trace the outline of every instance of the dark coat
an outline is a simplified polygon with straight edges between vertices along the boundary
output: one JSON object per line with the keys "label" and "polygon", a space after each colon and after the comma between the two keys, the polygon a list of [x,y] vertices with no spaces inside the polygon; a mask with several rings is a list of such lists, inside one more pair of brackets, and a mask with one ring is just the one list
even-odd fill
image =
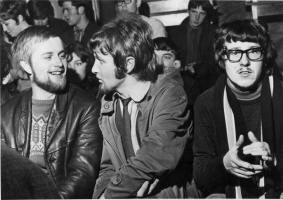
{"label": "dark coat", "polygon": [[[193,104],[198,95],[213,85],[218,75],[217,65],[215,65],[213,43],[214,43],[215,31],[216,27],[212,24],[211,25],[206,19],[201,25],[202,30],[201,32],[199,45],[197,54],[197,58],[198,64],[194,68],[196,72],[195,74],[192,74],[187,71],[182,71],[182,75],[184,82],[184,86],[186,93],[192,98],[188,100]],[[188,43],[187,38],[189,22],[189,16],[173,31],[171,36],[172,40],[176,45],[177,49],[181,62],[182,68],[187,65],[186,60],[188,52],[187,47]]]}
{"label": "dark coat", "polygon": [[136,198],[137,192],[145,181],[152,181],[157,178],[161,180],[149,197],[168,198],[182,198],[186,197],[186,185],[190,180],[191,176],[192,158],[192,154],[187,147],[191,145],[188,140],[192,124],[191,113],[189,109],[186,95],[180,82],[171,78],[164,77],[152,85],[144,99],[137,106],[141,116],[137,121],[137,131],[141,139],[140,149],[135,153],[137,154],[127,160],[121,139],[121,134],[118,130],[115,121],[116,106],[117,98],[108,99],[103,97],[102,103],[101,116],[99,122],[104,138],[104,143],[100,174],[96,184],[93,197],[97,198],[104,192],[106,198]]}
{"label": "dark coat", "polygon": [[99,30],[101,28],[95,23],[90,21],[87,26],[84,32],[84,34],[82,38],[81,42],[86,48],[89,41],[93,34]]}
{"label": "dark coat", "polygon": [[[102,147],[102,136],[97,122],[99,115],[99,102],[94,101],[82,90],[71,85],[65,93],[57,95],[55,100],[56,110],[54,116],[49,117],[54,120],[54,129],[49,139],[45,148],[45,152],[44,157],[49,174],[57,186],[60,195],[65,198],[90,198],[92,194],[93,189],[99,170]],[[32,115],[31,106],[31,101],[32,91],[28,90],[19,94],[1,107],[2,120],[1,123],[2,138],[8,146],[14,149],[24,156],[29,157],[31,130],[31,119]]]}
{"label": "dark coat", "polygon": [[[218,106],[216,102],[216,93],[215,95],[216,85],[200,95],[195,104],[194,111],[194,143],[193,147],[194,153],[194,163],[193,172],[195,181],[199,189],[203,192],[205,196],[215,193],[227,193],[231,184],[231,180],[233,180],[234,176],[227,172],[223,163],[223,158],[230,148],[228,146],[227,135],[219,130],[218,125],[225,121],[224,115],[220,116],[215,115],[215,110],[223,109]],[[277,160],[281,163],[280,173],[275,176],[281,177],[281,189],[283,192],[283,178],[282,157],[283,153],[282,149],[283,139],[282,135],[277,135],[277,146],[279,146],[278,157],[281,157]],[[281,94],[283,98],[283,82],[281,79]],[[222,97],[217,97],[220,99],[224,98],[222,93]],[[279,118],[280,121],[283,118]]]}
{"label": "dark coat", "polygon": [[67,24],[67,22],[63,21],[65,20],[50,17],[49,19],[48,17],[48,27],[53,30],[56,34],[58,34],[66,45],[70,44],[74,42],[74,36],[72,27]]}
{"label": "dark coat", "polygon": [[3,142],[1,145],[1,197],[4,199],[60,199],[59,195],[54,184],[48,177],[38,166],[26,158],[20,155],[15,151],[6,146]]}

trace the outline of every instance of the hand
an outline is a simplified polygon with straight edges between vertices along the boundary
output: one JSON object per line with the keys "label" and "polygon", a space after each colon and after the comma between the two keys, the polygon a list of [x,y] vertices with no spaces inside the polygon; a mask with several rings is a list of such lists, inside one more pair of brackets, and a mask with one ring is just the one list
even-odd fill
{"label": "hand", "polygon": [[[248,154],[255,156],[259,156],[261,157],[263,161],[267,162],[271,162],[273,160],[271,154],[270,148],[268,144],[269,143],[263,142],[258,141],[256,137],[254,136],[253,132],[249,131],[248,133],[248,137],[252,143],[251,144],[244,147],[243,150],[243,154],[249,155]],[[267,167],[267,165],[264,166]]]}
{"label": "hand", "polygon": [[280,196],[280,199],[283,199],[283,191]]}
{"label": "hand", "polygon": [[159,179],[155,179],[153,183],[150,184],[150,181],[145,181],[137,193],[137,197],[141,197],[140,198],[150,194],[154,189],[158,183],[159,181]]}
{"label": "hand", "polygon": [[239,147],[243,144],[244,140],[243,134],[242,136],[241,134],[235,146],[232,147],[225,155],[223,159],[224,166],[227,171],[232,174],[238,177],[248,179],[252,177],[256,174],[261,173],[263,168],[261,165],[254,165],[247,162],[242,161],[238,156],[238,151]]}

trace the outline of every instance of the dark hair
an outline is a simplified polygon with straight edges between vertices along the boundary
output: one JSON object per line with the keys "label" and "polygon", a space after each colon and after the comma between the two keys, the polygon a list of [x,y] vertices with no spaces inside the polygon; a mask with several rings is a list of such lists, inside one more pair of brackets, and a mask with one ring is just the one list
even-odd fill
{"label": "dark hair", "polygon": [[116,77],[121,78],[125,77],[126,71],[126,59],[130,56],[135,58],[135,64],[134,68],[131,73],[135,75],[138,80],[147,81],[155,81],[157,77],[154,65],[154,47],[152,39],[151,40],[152,33],[149,25],[136,14],[132,13],[123,13],[117,17],[117,18],[103,26],[101,30],[94,34],[90,40],[89,46],[93,51],[98,50],[104,55],[109,54],[113,57],[116,67]]}
{"label": "dark hair", "polygon": [[139,8],[138,9],[140,15],[143,15],[147,17],[150,17],[150,8],[147,2],[142,2]]}
{"label": "dark hair", "polygon": [[203,7],[201,8],[209,14],[212,12],[213,8],[211,4],[208,0],[190,0],[188,4],[188,10],[199,7]]}
{"label": "dark hair", "polygon": [[75,6],[77,9],[82,6],[85,10],[85,14],[88,19],[88,20],[93,21],[94,21],[94,12],[92,7],[92,3],[91,0],[59,0],[58,3],[62,8],[64,2],[71,2],[73,6]]}
{"label": "dark hair", "polygon": [[83,62],[87,63],[86,68],[86,75],[91,74],[91,70],[94,63],[94,57],[91,51],[81,43],[80,42],[76,42],[71,44],[70,44],[65,48],[65,52],[67,55],[68,62],[69,62],[73,59],[72,57],[72,53],[75,53],[81,60]]}
{"label": "dark hair", "polygon": [[28,63],[30,61],[30,57],[32,52],[32,46],[36,44],[47,40],[51,38],[57,37],[61,38],[56,33],[47,27],[43,26],[32,26],[24,30],[18,35],[11,48],[12,58],[13,58],[13,62],[12,62],[14,67],[18,67],[20,62],[20,61],[24,61]]}
{"label": "dark hair", "polygon": [[27,13],[27,6],[25,1],[23,0],[3,0],[1,3],[0,14],[0,18],[4,20],[12,19],[16,21],[18,24],[18,16],[21,15],[23,16],[24,20],[27,20],[25,21],[29,22],[29,17]]}
{"label": "dark hair", "polygon": [[167,37],[158,37],[153,40],[154,42],[154,46],[155,50],[159,50],[170,51],[175,55],[176,59],[179,59],[179,57],[176,45]]}
{"label": "dark hair", "polygon": [[34,19],[42,19],[52,17],[54,17],[54,10],[49,0],[30,0],[27,5],[28,10],[31,18]]}
{"label": "dark hair", "polygon": [[12,67],[11,66],[11,61],[10,63],[11,57],[10,52],[10,48],[9,44],[7,44],[4,40],[4,32],[2,26],[0,28],[0,60],[1,66],[0,64],[1,70],[0,68],[1,80],[1,84],[4,77],[7,76]]}
{"label": "dark hair", "polygon": [[262,25],[257,22],[253,20],[239,20],[224,24],[217,30],[216,35],[216,40],[214,45],[215,55],[215,59],[218,63],[221,68],[224,68],[223,55],[225,48],[225,42],[235,42],[239,41],[244,42],[251,42],[258,43],[264,51],[264,59],[263,61],[265,66],[271,68],[273,67],[275,61],[276,53],[271,40],[267,31]]}

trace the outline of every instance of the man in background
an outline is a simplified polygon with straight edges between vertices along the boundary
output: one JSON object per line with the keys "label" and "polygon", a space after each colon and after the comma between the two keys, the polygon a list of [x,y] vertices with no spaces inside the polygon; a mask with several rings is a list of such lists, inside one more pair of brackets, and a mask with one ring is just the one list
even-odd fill
{"label": "man in background", "polygon": [[217,69],[215,65],[213,50],[213,45],[215,33],[215,26],[211,22],[211,17],[213,10],[213,8],[209,1],[210,0],[190,0],[188,6],[188,10],[189,16],[186,18],[184,20],[178,28],[176,34],[171,36],[172,40],[176,45],[179,52],[182,66],[182,75],[184,80],[185,88],[186,92],[192,97],[190,104],[193,104],[198,95],[211,86],[212,86],[216,78],[216,71]]}
{"label": "man in background", "polygon": [[66,22],[71,26],[73,27],[75,41],[79,41],[80,42],[86,47],[89,40],[91,38],[92,34],[98,31],[99,27],[94,21],[94,12],[93,14],[92,4],[90,0],[59,0],[59,4],[63,9],[63,17]]}
{"label": "man in background", "polygon": [[[126,12],[124,11],[129,12],[139,14],[138,11],[139,7],[141,6],[142,0],[115,0],[115,7],[118,14],[121,13]],[[152,30],[152,37],[153,39],[159,37],[166,37],[167,35],[165,28],[161,21],[160,21],[157,19],[150,17],[144,16],[146,15],[141,15],[142,19],[147,22],[150,26]]]}

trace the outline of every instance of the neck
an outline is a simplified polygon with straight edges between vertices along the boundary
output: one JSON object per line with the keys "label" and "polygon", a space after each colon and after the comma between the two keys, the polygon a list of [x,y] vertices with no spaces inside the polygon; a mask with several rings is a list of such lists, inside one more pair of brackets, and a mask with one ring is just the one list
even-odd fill
{"label": "neck", "polygon": [[87,26],[89,22],[89,21],[86,16],[82,15],[79,22],[76,26],[78,29],[85,29]]}
{"label": "neck", "polygon": [[238,100],[252,100],[256,99],[260,97],[261,93],[262,84],[260,82],[257,87],[250,90],[243,91],[236,87],[228,80],[227,79],[227,84],[228,86],[232,91],[235,95]]}
{"label": "neck", "polygon": [[34,83],[32,83],[32,99],[41,100],[50,100],[55,99],[55,96],[57,96],[53,93],[47,91],[41,88]]}
{"label": "neck", "polygon": [[21,30],[22,31],[31,26],[26,22],[24,20],[21,24],[20,28]]}
{"label": "neck", "polygon": [[150,87],[150,81],[141,81],[137,80],[134,76],[130,76],[128,74],[124,81],[117,90],[118,93],[124,98],[130,98],[137,102],[141,101],[144,97],[148,91]]}

